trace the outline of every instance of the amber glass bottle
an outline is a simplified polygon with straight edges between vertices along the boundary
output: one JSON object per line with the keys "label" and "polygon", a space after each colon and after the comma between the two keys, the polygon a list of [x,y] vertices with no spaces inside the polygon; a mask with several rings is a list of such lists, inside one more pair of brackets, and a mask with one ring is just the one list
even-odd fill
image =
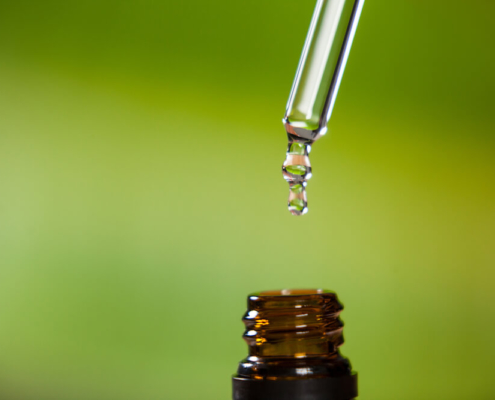
{"label": "amber glass bottle", "polygon": [[353,373],[349,361],[339,354],[339,347],[343,342],[343,324],[338,316],[343,308],[335,293],[317,288],[316,290],[288,290],[259,292],[248,296],[248,309],[243,319],[246,328],[244,339],[249,347],[249,356],[240,362],[237,373],[233,378],[233,400],[351,400],[357,396],[357,375]]}

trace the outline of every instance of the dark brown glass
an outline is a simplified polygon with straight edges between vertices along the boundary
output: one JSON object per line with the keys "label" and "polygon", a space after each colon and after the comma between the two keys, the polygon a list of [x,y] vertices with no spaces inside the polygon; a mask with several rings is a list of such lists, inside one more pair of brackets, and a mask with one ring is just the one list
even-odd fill
{"label": "dark brown glass", "polygon": [[[355,387],[355,376],[352,372],[350,362],[339,353],[339,348],[343,343],[343,322],[338,318],[343,308],[334,292],[319,289],[291,290],[267,291],[253,294],[248,297],[248,309],[243,318],[246,329],[243,337],[249,348],[249,355],[239,365],[234,381],[234,399],[239,400],[261,399],[260,395],[250,396],[236,393],[236,385],[260,386],[254,381],[264,381],[266,387],[275,392],[277,387],[285,391],[283,382],[298,381],[290,383],[293,392],[279,398],[298,400],[312,399],[345,400],[351,399],[355,395],[343,397],[337,393],[312,397],[303,393],[317,389],[303,389],[303,381],[311,380],[307,385],[317,385],[326,382],[345,385],[352,381]],[[343,390],[344,395],[352,392]],[[297,386],[298,390],[293,389]]]}

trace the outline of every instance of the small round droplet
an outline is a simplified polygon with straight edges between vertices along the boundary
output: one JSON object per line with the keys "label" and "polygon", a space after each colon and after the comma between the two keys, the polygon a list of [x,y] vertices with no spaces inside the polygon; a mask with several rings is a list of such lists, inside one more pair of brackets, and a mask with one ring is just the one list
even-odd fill
{"label": "small round droplet", "polygon": [[298,198],[293,198],[289,203],[288,207],[290,212],[294,215],[301,215],[306,213],[307,211],[307,206],[306,202],[302,199]]}
{"label": "small round droplet", "polygon": [[303,211],[301,210],[305,207],[304,202],[302,199],[295,198],[297,199],[294,199],[288,204],[292,207],[299,211]]}

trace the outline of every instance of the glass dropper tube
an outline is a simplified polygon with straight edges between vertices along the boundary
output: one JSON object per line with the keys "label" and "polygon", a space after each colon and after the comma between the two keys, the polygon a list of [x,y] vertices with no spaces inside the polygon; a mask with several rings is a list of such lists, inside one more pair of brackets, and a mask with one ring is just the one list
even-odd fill
{"label": "glass dropper tube", "polygon": [[[347,60],[364,2],[364,0],[318,0],[307,36],[288,102],[284,122],[294,128],[301,128],[322,135],[330,118]],[[316,138],[314,134],[310,138],[314,140]]]}
{"label": "glass dropper tube", "polygon": [[294,215],[301,215],[307,212],[306,184],[308,179],[312,176],[311,165],[308,157],[313,142],[326,133],[327,127],[334,105],[364,2],[364,0],[318,0],[315,9],[287,105],[286,112],[283,120],[288,136],[287,157],[283,165],[283,174],[290,187],[288,206],[290,212]]}

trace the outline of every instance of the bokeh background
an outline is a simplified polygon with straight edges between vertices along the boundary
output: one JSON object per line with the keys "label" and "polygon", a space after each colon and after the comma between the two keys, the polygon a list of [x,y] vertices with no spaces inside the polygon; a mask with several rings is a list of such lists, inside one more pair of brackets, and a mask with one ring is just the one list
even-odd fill
{"label": "bokeh background", "polygon": [[230,399],[230,379],[247,350],[241,336],[246,294],[257,290],[300,287],[323,287],[335,290],[343,301],[346,343],[342,350],[360,374],[360,399],[494,399],[495,315],[495,158],[494,71],[495,3],[488,0],[417,1],[367,0],[329,128],[330,134],[313,146],[314,175],[308,186],[310,214],[297,219],[285,209],[288,189],[279,169],[285,157],[286,137],[281,121],[315,1],[277,0],[253,2],[226,1],[0,0],[0,398],[7,400],[200,400]]}

